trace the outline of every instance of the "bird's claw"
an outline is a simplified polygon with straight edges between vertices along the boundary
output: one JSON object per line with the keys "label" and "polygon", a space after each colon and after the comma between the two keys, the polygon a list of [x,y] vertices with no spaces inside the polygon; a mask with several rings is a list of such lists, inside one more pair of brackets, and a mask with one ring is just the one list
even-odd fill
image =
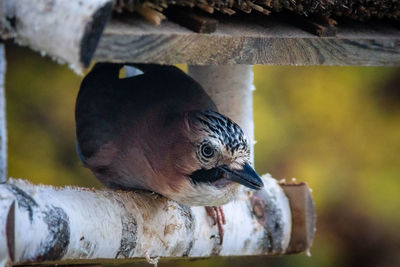
{"label": "bird's claw", "polygon": [[223,210],[221,206],[208,206],[210,207],[205,207],[208,215],[209,216],[213,219],[213,225],[217,225],[218,229],[218,233],[221,245],[223,242],[224,231],[223,226],[224,225],[226,224],[225,216]]}

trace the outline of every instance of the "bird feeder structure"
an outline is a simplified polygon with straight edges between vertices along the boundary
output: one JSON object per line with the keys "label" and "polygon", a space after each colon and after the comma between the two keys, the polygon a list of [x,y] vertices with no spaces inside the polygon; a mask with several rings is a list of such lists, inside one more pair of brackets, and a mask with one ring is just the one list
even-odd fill
{"label": "bird feeder structure", "polygon": [[[400,66],[400,4],[396,1],[342,1],[222,0],[146,0],[140,1],[80,0],[0,0],[0,32],[3,40],[12,39],[60,62],[66,63],[79,74],[94,61],[129,63],[189,64],[188,73],[201,84],[217,105],[220,112],[238,123],[250,140],[255,140],[252,110],[253,75],[251,65],[258,64],[281,65],[331,65]],[[308,252],[315,232],[315,210],[310,190],[305,183],[277,181],[267,174],[263,176],[264,188],[256,192],[244,192],[239,199],[224,206],[226,220],[224,241],[221,245],[216,235],[218,231],[202,207],[187,207],[154,194],[69,187],[57,188],[50,186],[34,185],[24,180],[6,179],[6,132],[4,108],[4,74],[5,70],[4,49],[0,43],[0,181],[0,265],[71,264],[97,264],[107,262],[117,263],[143,259],[155,264],[159,257],[171,258],[252,255],[277,255]]]}

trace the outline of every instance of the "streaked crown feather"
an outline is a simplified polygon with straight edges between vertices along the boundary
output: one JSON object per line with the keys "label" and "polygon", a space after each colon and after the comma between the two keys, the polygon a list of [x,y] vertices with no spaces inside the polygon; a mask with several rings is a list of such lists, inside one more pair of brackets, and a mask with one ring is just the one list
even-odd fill
{"label": "streaked crown feather", "polygon": [[242,130],[239,125],[238,125],[227,117],[217,112],[208,110],[206,111],[194,112],[191,114],[196,121],[199,122],[200,128],[201,130],[206,132],[211,138],[219,139],[226,149],[232,153],[239,152],[247,152],[249,151],[247,138],[244,134]]}

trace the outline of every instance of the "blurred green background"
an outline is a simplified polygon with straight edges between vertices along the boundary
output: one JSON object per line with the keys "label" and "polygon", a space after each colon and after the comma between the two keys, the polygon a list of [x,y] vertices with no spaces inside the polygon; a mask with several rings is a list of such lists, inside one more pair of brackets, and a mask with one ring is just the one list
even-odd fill
{"label": "blurred green background", "polygon": [[[259,173],[269,172],[277,179],[296,177],[300,181],[306,181],[313,190],[318,216],[316,239],[311,250],[312,256],[298,255],[275,257],[251,257],[223,258],[195,261],[160,262],[159,266],[283,266],[400,266],[400,69],[368,67],[312,67],[254,66],[256,92],[254,96],[255,133],[257,142],[255,148],[256,168]],[[100,186],[88,170],[83,168],[75,152],[74,103],[82,77],[77,76],[65,66],[60,65],[27,49],[7,43],[6,47],[7,63],[6,88],[9,147],[9,176],[28,179],[35,183],[59,185]]]}

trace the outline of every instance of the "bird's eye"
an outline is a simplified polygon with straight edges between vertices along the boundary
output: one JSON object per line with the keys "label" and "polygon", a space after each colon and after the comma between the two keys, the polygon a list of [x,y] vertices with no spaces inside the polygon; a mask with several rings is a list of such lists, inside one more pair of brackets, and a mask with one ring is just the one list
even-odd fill
{"label": "bird's eye", "polygon": [[206,158],[210,158],[213,157],[214,153],[215,152],[213,147],[208,144],[205,144],[201,146],[201,152],[202,156]]}

